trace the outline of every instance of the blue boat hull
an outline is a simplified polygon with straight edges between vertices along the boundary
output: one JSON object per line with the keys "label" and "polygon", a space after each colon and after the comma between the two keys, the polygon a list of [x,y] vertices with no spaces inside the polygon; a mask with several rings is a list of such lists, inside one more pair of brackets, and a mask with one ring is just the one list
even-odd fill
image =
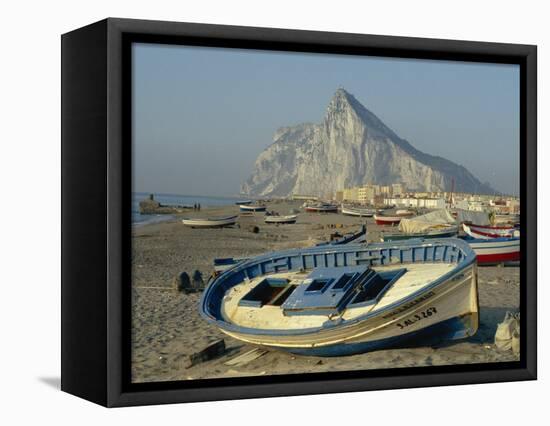
{"label": "blue boat hull", "polygon": [[342,343],[324,347],[312,348],[286,348],[271,347],[274,349],[290,352],[298,355],[309,356],[328,357],[347,356],[385,349],[393,349],[410,347],[427,346],[435,345],[446,341],[466,338],[474,333],[472,323],[474,318],[463,318],[455,317],[414,332],[375,341],[352,343]]}

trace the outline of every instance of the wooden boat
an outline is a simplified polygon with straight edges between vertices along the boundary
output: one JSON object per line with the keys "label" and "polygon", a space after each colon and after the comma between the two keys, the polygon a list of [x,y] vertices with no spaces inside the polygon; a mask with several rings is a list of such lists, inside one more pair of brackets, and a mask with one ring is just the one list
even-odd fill
{"label": "wooden boat", "polygon": [[266,205],[258,204],[240,204],[239,207],[241,212],[259,212],[266,211],[267,208]]}
{"label": "wooden boat", "polygon": [[242,201],[237,201],[235,204],[239,206],[242,205],[249,205],[253,203],[253,201],[251,200],[244,200]]}
{"label": "wooden boat", "polygon": [[376,209],[372,208],[363,208],[353,207],[342,205],[341,209],[341,213],[345,215],[361,217],[372,217],[377,211]]}
{"label": "wooden boat", "polygon": [[520,260],[520,238],[497,238],[485,239],[473,238],[469,236],[462,237],[462,239],[467,242],[477,255],[477,261],[479,265],[496,264],[510,262],[515,262]]}
{"label": "wooden boat", "polygon": [[469,224],[463,223],[463,228],[465,233],[475,238],[498,238],[519,236],[519,231],[513,226],[486,226]]}
{"label": "wooden boat", "polygon": [[363,224],[359,231],[353,233],[349,233],[344,235],[340,235],[335,237],[331,234],[331,240],[327,242],[318,243],[317,246],[328,245],[337,245],[348,244],[352,242],[359,242],[360,239],[366,235],[367,228]]}
{"label": "wooden boat", "polygon": [[397,209],[395,213],[396,216],[404,217],[408,217],[413,216],[416,214],[415,211],[406,209]]}
{"label": "wooden boat", "polygon": [[266,216],[264,220],[265,223],[282,224],[291,224],[295,223],[297,219],[297,215],[288,215],[284,216],[270,215],[271,216]]}
{"label": "wooden boat", "polygon": [[334,204],[324,203],[320,203],[316,204],[308,205],[305,207],[305,211],[313,213],[313,212],[320,213],[337,213],[338,211],[338,206]]}
{"label": "wooden boat", "polygon": [[381,233],[381,240],[386,242],[389,241],[395,241],[406,240],[416,238],[430,239],[437,238],[445,238],[456,237],[458,233],[458,226],[448,226],[444,227],[436,228],[423,232],[413,233]]}
{"label": "wooden boat", "polygon": [[422,241],[416,240],[391,243],[332,245],[270,253],[236,263],[212,280],[201,296],[200,311],[203,318],[229,336],[250,344],[311,356],[342,356],[390,347],[424,345],[447,340],[466,338],[476,333],[479,320],[477,289],[477,271],[475,254],[465,241],[456,239]]}
{"label": "wooden boat", "polygon": [[403,217],[399,216],[393,215],[395,216],[379,214],[374,214],[373,216],[376,222],[376,224],[381,225],[388,225],[392,226],[394,225],[398,225],[402,218]]}
{"label": "wooden boat", "polygon": [[235,224],[238,216],[227,216],[229,217],[206,218],[186,218],[182,219],[183,224],[190,227],[195,228],[210,228],[223,227],[230,226]]}

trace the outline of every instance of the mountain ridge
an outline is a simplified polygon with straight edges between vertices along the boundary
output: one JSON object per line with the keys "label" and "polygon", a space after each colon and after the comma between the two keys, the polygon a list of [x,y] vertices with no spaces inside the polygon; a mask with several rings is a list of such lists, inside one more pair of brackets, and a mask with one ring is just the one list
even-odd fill
{"label": "mountain ridge", "polygon": [[281,127],[275,132],[272,143],[259,154],[250,177],[241,185],[241,193],[252,196],[289,196],[293,194],[302,194],[325,196],[347,187],[364,185],[368,183],[379,184],[404,183],[407,189],[432,192],[450,190],[451,180],[455,179],[455,190],[460,192],[495,193],[494,189],[482,183],[464,167],[442,157],[430,155],[415,148],[410,142],[401,138],[379,118],[343,88],[339,88],[329,102],[325,115],[321,123],[302,123],[297,125]]}

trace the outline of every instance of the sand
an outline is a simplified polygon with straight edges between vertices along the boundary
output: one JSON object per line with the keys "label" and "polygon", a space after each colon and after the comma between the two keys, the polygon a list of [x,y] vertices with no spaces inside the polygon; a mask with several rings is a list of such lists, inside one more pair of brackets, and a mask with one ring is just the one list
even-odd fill
{"label": "sand", "polygon": [[[331,233],[356,231],[367,220],[369,241],[379,241],[381,231],[386,228],[377,226],[372,219],[350,217],[332,213],[326,214],[300,213],[297,223],[290,225],[268,225],[263,222],[263,214],[239,218],[240,227],[217,229],[193,229],[185,227],[177,217],[170,221],[133,227],[132,278],[132,381],[137,382],[149,382],[211,378],[388,368],[510,361],[519,359],[510,351],[500,351],[494,344],[495,330],[507,311],[517,312],[519,308],[519,267],[492,266],[479,268],[480,327],[476,335],[466,340],[449,342],[436,347],[423,347],[383,350],[353,356],[330,358],[297,356],[277,351],[269,351],[259,358],[240,366],[229,366],[224,363],[254,348],[227,336],[201,318],[198,309],[200,294],[184,294],[174,290],[173,278],[185,270],[190,276],[198,269],[206,280],[212,271],[213,258],[249,256],[287,248],[311,246],[317,242],[328,240]],[[227,349],[223,356],[186,368],[189,355],[220,339],[224,339]],[[239,213],[237,205],[191,212],[187,216],[207,217]],[[271,203],[267,208],[288,215],[291,208],[299,208],[299,202]],[[261,229],[257,235],[248,229],[255,225]]]}

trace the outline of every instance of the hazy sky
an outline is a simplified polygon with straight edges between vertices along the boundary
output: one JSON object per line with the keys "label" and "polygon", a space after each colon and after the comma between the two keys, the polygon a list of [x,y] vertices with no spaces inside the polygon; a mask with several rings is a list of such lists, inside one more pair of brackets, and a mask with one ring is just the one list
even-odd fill
{"label": "hazy sky", "polygon": [[351,56],[139,44],[133,46],[133,127],[134,191],[217,196],[238,194],[240,185],[250,175],[257,155],[270,144],[277,128],[305,122],[321,123],[327,105],[337,88],[342,86],[398,134],[420,150],[433,155],[439,155],[464,166],[483,182],[488,182],[498,191],[515,194],[519,193],[519,66]]}

